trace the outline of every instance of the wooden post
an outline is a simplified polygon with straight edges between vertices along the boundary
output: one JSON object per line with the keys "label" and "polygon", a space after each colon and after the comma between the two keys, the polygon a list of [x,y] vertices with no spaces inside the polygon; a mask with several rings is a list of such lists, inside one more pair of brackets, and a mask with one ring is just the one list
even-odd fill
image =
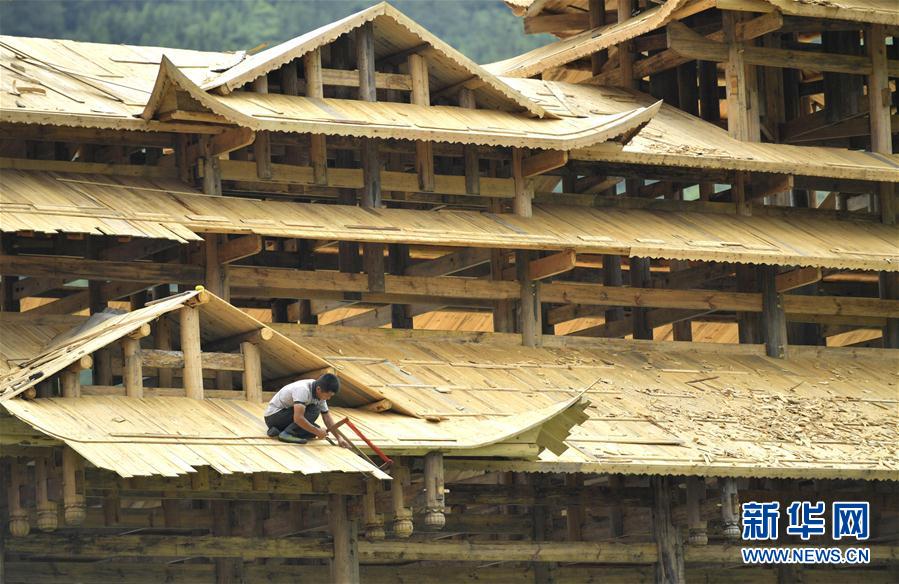
{"label": "wooden post", "polygon": [[394,516],[393,531],[395,536],[399,538],[406,538],[410,537],[414,529],[411,510],[405,506],[404,491],[404,484],[408,483],[409,476],[408,469],[402,466],[400,462],[395,460],[392,472],[393,479],[390,483],[392,505]]}
{"label": "wooden post", "polygon": [[331,581],[336,583],[359,584],[359,568],[356,538],[352,523],[347,514],[347,500],[345,495],[331,494],[329,498],[329,510],[330,529],[332,534],[334,554],[332,562],[331,575]]}
{"label": "wooden post", "polygon": [[762,292],[763,310],[762,314],[765,332],[766,354],[771,357],[784,358],[786,353],[787,335],[786,319],[783,304],[783,295],[778,292],[776,285],[776,267],[766,265],[757,267],[761,281]]}
{"label": "wooden post", "polygon": [[37,526],[41,531],[48,532],[54,531],[58,526],[58,504],[54,501],[50,501],[48,495],[48,458],[44,457],[39,457],[35,459],[35,493]]}
{"label": "wooden post", "polygon": [[511,163],[514,188],[513,211],[515,215],[526,217],[532,217],[532,202],[534,194],[532,180],[523,178],[522,163],[524,155],[523,148],[512,148],[512,156]]}
{"label": "wooden post", "polygon": [[203,192],[208,195],[214,195],[218,196],[222,194],[220,165],[218,157],[213,154],[211,137],[204,135],[199,138],[199,148],[202,153],[202,158],[198,161],[202,165],[203,175]]}
{"label": "wooden post", "polygon": [[28,535],[30,531],[30,526],[28,518],[28,511],[22,506],[21,499],[21,489],[25,481],[24,472],[24,465],[14,458],[10,462],[10,467],[8,491],[8,509],[10,522],[9,527],[10,534],[15,537],[24,537]]}
{"label": "wooden post", "polygon": [[424,461],[424,472],[426,503],[424,523],[433,529],[442,529],[445,524],[444,465],[442,452],[434,451],[426,454]]}
{"label": "wooden post", "polygon": [[[742,344],[757,344],[762,342],[762,336],[760,319],[758,313],[744,312],[737,312],[739,341]],[[758,281],[756,273],[756,266],[745,264],[737,264],[736,269],[736,282],[738,292],[758,292]]]}
{"label": "wooden post", "polygon": [[[634,78],[634,61],[635,59],[632,41],[626,41],[618,44],[620,80],[620,86],[628,88],[636,88],[637,82]],[[635,0],[618,0],[618,23],[620,24],[630,19],[634,9]]]}
{"label": "wooden post", "polygon": [[[253,145],[254,155],[257,171],[257,176],[262,179],[272,179],[271,138],[269,132],[263,131],[257,131]],[[253,85],[253,91],[257,93],[265,94],[269,92],[268,78],[267,74],[263,74],[254,80]]]}
{"label": "wooden post", "polygon": [[363,500],[363,508],[365,523],[364,525],[366,538],[371,541],[378,541],[385,539],[385,534],[383,516],[377,512],[376,505],[376,498],[379,488],[379,480],[374,478],[368,478],[366,481],[366,491]]}
{"label": "wooden post", "polygon": [[[547,536],[552,530],[550,507],[542,505],[533,505],[531,508],[533,529],[532,534],[534,543],[548,540]],[[533,562],[535,584],[550,584],[554,582],[552,574],[556,564],[548,562]],[[530,476],[534,501],[540,501],[547,495],[545,487],[546,477],[541,473],[535,473]]]}
{"label": "wooden post", "polygon": [[[212,529],[213,536],[227,536],[231,535],[232,529],[232,504],[228,501],[211,501],[211,509],[213,522]],[[235,584],[241,580],[235,573],[235,569],[239,565],[242,572],[242,560],[233,558],[215,558],[214,562],[215,566],[216,584]]]}
{"label": "wooden post", "polygon": [[[589,25],[592,30],[606,24],[605,5],[605,0],[589,0],[588,9]],[[599,75],[602,71],[603,66],[608,59],[607,49],[591,53],[591,69],[592,75]]]}
{"label": "wooden post", "polygon": [[531,251],[516,251],[516,271],[520,286],[519,315],[518,313],[519,328],[522,338],[522,344],[527,347],[535,347],[542,344],[542,314],[539,294],[540,290],[540,282],[532,280],[529,275],[529,265],[535,253]]}
{"label": "wooden post", "polygon": [[183,375],[183,382],[186,396],[193,399],[204,399],[201,353],[201,341],[199,317],[199,310],[193,307],[185,306],[179,310],[180,318],[180,326],[181,348],[184,360]]}
{"label": "wooden post", "polygon": [[[304,55],[303,60],[305,70],[306,98],[324,99],[321,56],[321,49],[316,49]],[[322,134],[310,134],[310,158],[313,169],[313,179],[316,185],[327,185],[327,151],[326,136]]]}
{"label": "wooden post", "polygon": [[61,391],[62,397],[80,397],[81,393],[80,374],[80,370],[69,368],[60,373],[61,387]]}
{"label": "wooden post", "polygon": [[85,496],[79,487],[79,482],[83,489],[84,460],[70,447],[63,446],[63,498],[65,523],[69,526],[76,526],[81,524],[86,516]]}
{"label": "wooden post", "polygon": [[[609,508],[609,533],[610,537],[617,538],[624,536],[624,526],[623,507],[620,502],[614,502]],[[610,490],[617,499],[623,498],[625,490],[624,476],[620,474],[609,475],[608,481]]]}
{"label": "wooden post", "polygon": [[[602,255],[602,274],[604,286],[623,286],[622,263],[621,256],[613,255]],[[620,307],[614,307],[606,310],[604,318],[606,323],[624,319],[624,310]]]}
{"label": "wooden post", "polygon": [[739,500],[736,479],[728,477],[719,479],[721,491],[722,518],[724,525],[723,529],[725,537],[732,540],[740,539],[739,512]]}
{"label": "wooden post", "polygon": [[683,548],[680,534],[672,523],[671,512],[671,489],[669,476],[650,476],[650,482],[653,493],[653,533],[658,547],[658,559],[655,582],[659,584],[682,584],[686,581],[685,577]]}
{"label": "wooden post", "polygon": [[732,136],[743,141],[756,142],[760,140],[758,85],[755,66],[746,65],[743,55],[744,43],[738,40],[736,31],[737,23],[743,19],[745,15],[732,11],[725,11],[723,15],[724,37],[728,47],[728,60],[725,65],[726,91],[728,110],[728,129]]}
{"label": "wooden post", "polygon": [[[882,299],[890,299],[894,300],[899,299],[899,274],[892,272],[881,272],[879,276],[879,294]],[[899,348],[899,319],[895,318],[888,318],[886,324],[883,328],[883,348]]]}
{"label": "wooden post", "polygon": [[127,396],[132,397],[139,398],[143,397],[143,375],[140,348],[140,342],[138,338],[126,337],[122,341],[123,363],[123,380],[125,387]]}
{"label": "wooden post", "polygon": [[[162,315],[155,324],[154,347],[160,350],[172,350],[172,335],[173,333],[171,323],[167,315]],[[157,371],[157,387],[162,387],[169,388],[173,386],[173,370],[166,368],[159,368]]]}
{"label": "wooden post", "polygon": [[[411,103],[417,105],[430,106],[430,97],[427,61],[419,54],[415,53],[408,56],[408,68],[411,79],[412,90],[411,95]],[[433,191],[435,186],[433,147],[433,141],[415,141],[416,149],[416,168],[418,176],[420,190],[427,192]]]}
{"label": "wooden post", "polygon": [[[686,319],[673,323],[672,328],[673,339],[676,341],[692,341],[692,322],[690,319]],[[673,272],[689,268],[689,262],[681,260],[670,260],[669,263],[670,270]]]}
{"label": "wooden post", "polygon": [[[465,177],[466,192],[473,195],[480,195],[480,174],[478,153],[478,149],[477,145],[468,144],[463,146]],[[459,106],[463,108],[473,109],[477,108],[475,93],[472,89],[464,88],[459,91]]]}
{"label": "wooden post", "polygon": [[[629,263],[630,282],[632,287],[648,288],[652,286],[649,258],[645,258],[631,257]],[[653,330],[648,317],[649,313],[648,309],[636,307],[632,309],[633,327],[633,338],[638,339],[653,340]]]}
{"label": "wooden post", "polygon": [[205,265],[205,287],[212,293],[230,303],[230,298],[227,274],[228,270],[227,265],[223,265],[219,258],[219,247],[223,242],[227,240],[225,236],[213,234],[206,234],[204,239]]}
{"label": "wooden post", "polygon": [[[373,24],[369,22],[357,29],[356,34],[357,63],[359,75],[359,100],[372,102],[377,101],[377,95],[375,77],[375,61]],[[367,138],[360,138],[360,155],[362,164],[363,176],[362,207],[372,208],[381,206],[381,193],[380,166],[377,146],[377,142],[373,139]]]}
{"label": "wooden post", "polygon": [[244,399],[249,402],[257,403],[262,401],[262,370],[259,347],[253,342],[241,342],[240,348],[244,358],[244,369],[242,373],[244,394]]}
{"label": "wooden post", "polygon": [[[566,532],[568,541],[581,541],[583,538],[584,509],[582,505],[576,504],[571,504],[566,507]],[[579,489],[583,487],[583,476],[579,473],[570,473],[565,475],[565,484],[566,488]]]}
{"label": "wooden post", "polygon": [[692,545],[708,545],[707,525],[706,521],[702,520],[701,513],[701,508],[705,498],[705,480],[701,477],[691,476],[686,479],[687,520],[689,531],[688,541]]}
{"label": "wooden post", "polygon": [[385,247],[383,243],[365,243],[363,246],[363,268],[368,277],[368,287],[370,292],[377,293],[385,292],[385,279],[386,263],[384,255]]}
{"label": "wooden post", "polygon": [[[388,258],[390,266],[390,273],[396,275],[404,275],[409,264],[409,246],[405,244],[390,244],[388,251]],[[395,329],[409,329],[413,328],[413,320],[410,314],[409,305],[405,304],[391,304],[391,326]]]}

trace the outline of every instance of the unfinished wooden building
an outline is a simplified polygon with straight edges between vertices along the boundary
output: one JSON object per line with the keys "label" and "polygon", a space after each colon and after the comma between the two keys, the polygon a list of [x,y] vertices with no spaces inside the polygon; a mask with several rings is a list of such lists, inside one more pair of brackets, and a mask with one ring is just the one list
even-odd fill
{"label": "unfinished wooden building", "polygon": [[[899,230],[896,225],[899,6],[888,0],[617,0],[506,0],[528,32],[552,32],[558,41],[500,63],[478,66],[390,6],[383,3],[259,53],[222,53],[0,36],[0,276],[0,489],[0,581],[143,582],[604,582],[889,583],[899,579]],[[870,563],[863,566],[743,565],[740,553],[740,501],[870,501]],[[281,385],[335,371],[344,383],[332,412],[353,422],[394,462],[387,467],[360,441],[375,464],[329,443],[290,445],[266,437],[261,411]]]}

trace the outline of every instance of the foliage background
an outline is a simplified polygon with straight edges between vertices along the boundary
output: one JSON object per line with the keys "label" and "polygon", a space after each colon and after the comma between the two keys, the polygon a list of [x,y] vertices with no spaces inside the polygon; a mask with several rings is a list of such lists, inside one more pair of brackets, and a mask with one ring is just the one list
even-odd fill
{"label": "foliage background", "polygon": [[[0,0],[0,33],[9,35],[75,39],[86,41],[214,50],[250,49],[262,43],[275,44],[374,4],[376,0]],[[444,40],[479,63],[487,63],[515,55],[550,41],[550,35],[524,35],[522,24],[500,0],[391,0],[392,4]]]}

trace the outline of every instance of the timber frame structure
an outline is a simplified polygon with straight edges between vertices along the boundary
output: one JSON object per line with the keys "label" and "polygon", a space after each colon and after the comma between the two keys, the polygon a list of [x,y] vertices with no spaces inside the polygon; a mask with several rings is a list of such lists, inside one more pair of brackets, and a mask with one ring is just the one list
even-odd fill
{"label": "timber frame structure", "polygon": [[[502,62],[479,66],[386,3],[380,4],[258,53],[220,53],[2,36],[0,40],[0,301],[0,518],[0,582],[291,582],[330,575],[331,582],[607,582],[888,583],[899,578],[899,232],[896,222],[899,7],[887,0],[505,0],[530,33],[552,32],[559,40]],[[740,501],[854,500],[871,502],[871,563],[863,567],[745,566],[740,558]],[[344,384],[332,411],[357,425],[396,462],[384,469],[331,444],[285,445],[264,436],[263,406],[284,383],[335,371]]]}

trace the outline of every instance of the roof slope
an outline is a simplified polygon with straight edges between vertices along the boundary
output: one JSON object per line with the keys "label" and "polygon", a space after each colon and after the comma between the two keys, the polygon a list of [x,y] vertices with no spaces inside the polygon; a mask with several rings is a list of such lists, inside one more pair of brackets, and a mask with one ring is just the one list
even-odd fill
{"label": "roof slope", "polygon": [[[90,233],[158,237],[161,228],[190,240],[203,233],[253,233],[270,236],[328,240],[336,232],[350,241],[530,249],[572,249],[581,252],[702,261],[724,261],[890,271],[899,271],[896,227],[876,223],[813,217],[808,214],[758,215],[747,217],[718,213],[535,205],[532,218],[450,209],[432,212],[401,209],[368,210],[351,206],[268,201],[234,197],[209,197],[173,181],[5,170],[0,176],[5,198],[0,204],[0,230],[13,232],[23,230],[44,233]],[[41,201],[54,200],[53,210],[41,207]],[[85,193],[90,194],[90,206],[84,209]]]}
{"label": "roof slope", "polygon": [[358,137],[392,138],[511,147],[515,146],[562,150],[586,147],[621,137],[629,138],[648,122],[662,104],[658,102],[610,115],[576,115],[565,109],[565,115],[539,120],[520,113],[448,106],[422,106],[404,103],[370,102],[342,99],[322,99],[238,91],[221,96],[206,92],[175,67],[171,62],[163,58],[154,91],[141,115],[146,120],[153,119],[169,92],[182,91],[224,121],[255,130],[297,133],[317,133]]}
{"label": "roof slope", "polygon": [[[664,103],[646,127],[622,148],[608,149],[602,145],[572,152],[572,158],[580,160],[613,161],[631,164],[653,164],[697,168],[712,168],[891,182],[899,182],[899,155],[889,155],[839,148],[762,143],[749,143],[736,140],[721,128]],[[561,95],[569,107],[597,114],[630,111],[638,106],[654,103],[655,99],[636,90],[527,79],[506,79],[509,83],[548,106],[556,107]]]}
{"label": "roof slope", "polygon": [[429,64],[429,75],[439,83],[432,84],[433,91],[477,79],[484,84],[477,89],[489,104],[500,109],[508,109],[511,104],[517,109],[523,109],[539,117],[548,116],[547,112],[521,95],[490,73],[388,4],[383,2],[253,55],[203,85],[203,90],[215,90],[222,93],[228,93],[260,76],[333,41],[340,36],[372,21],[375,29],[375,57],[380,58],[415,48],[423,44],[429,45],[430,49],[423,53]]}
{"label": "roof slope", "polygon": [[899,464],[895,445],[899,440],[899,415],[895,366],[899,351],[882,349],[850,350],[791,346],[788,359],[767,358],[761,347],[604,340],[535,349],[521,347],[515,335],[476,335],[476,342],[441,333],[396,335],[391,331],[327,328],[313,331],[293,325],[280,325],[275,327],[312,352],[336,363],[340,374],[348,374],[419,413],[450,418],[477,415],[511,415],[569,399],[587,390],[589,420],[576,428],[567,442],[571,449],[553,462],[571,461],[571,465],[544,466],[546,471],[689,474],[771,477],[895,479]]}

